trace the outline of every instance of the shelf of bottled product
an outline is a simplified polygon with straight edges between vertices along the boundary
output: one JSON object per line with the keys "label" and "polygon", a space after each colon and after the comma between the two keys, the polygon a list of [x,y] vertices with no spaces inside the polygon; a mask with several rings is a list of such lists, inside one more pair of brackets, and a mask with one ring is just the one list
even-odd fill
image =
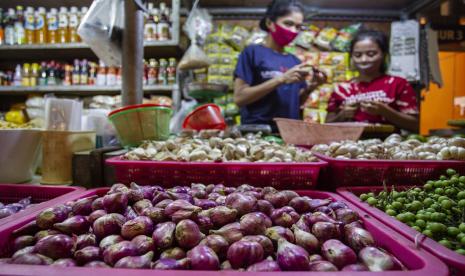
{"label": "shelf of bottled product", "polygon": [[[71,85],[69,86],[58,85],[54,86],[36,86],[32,87],[18,86],[0,86],[0,95],[21,95],[33,93],[38,93],[43,94],[48,93],[52,93],[68,95],[80,95],[78,96],[101,94],[113,94],[115,95],[121,93],[121,86],[118,85],[114,86],[106,86],[84,85]],[[151,94],[155,92],[165,94],[171,94],[174,89],[176,89],[176,85],[147,85],[143,88],[145,94]]]}
{"label": "shelf of bottled product", "polygon": [[[81,42],[77,43],[43,44],[34,44],[12,45],[0,45],[0,51],[23,50],[42,50],[65,49],[90,49],[90,47],[84,43]],[[177,47],[179,43],[177,40],[167,40],[165,41],[148,41],[144,42],[144,47],[148,48],[149,47]]]}

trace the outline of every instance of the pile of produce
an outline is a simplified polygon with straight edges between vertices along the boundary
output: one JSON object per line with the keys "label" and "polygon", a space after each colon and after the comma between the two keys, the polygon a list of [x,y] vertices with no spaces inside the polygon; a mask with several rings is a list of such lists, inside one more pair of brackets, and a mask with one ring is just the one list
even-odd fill
{"label": "pile of produce", "polygon": [[427,236],[437,241],[444,246],[455,251],[460,254],[465,255],[465,176],[461,176],[451,169],[449,169],[446,176],[441,176],[439,180],[433,181],[428,181],[422,188],[418,187],[400,191],[393,189],[390,192],[384,191],[376,195],[372,193],[361,194],[359,198],[366,202],[370,205],[378,208]]}
{"label": "pile of produce", "polygon": [[257,188],[245,184],[236,188],[214,185],[193,184],[189,187],[177,187],[166,189],[156,186],[139,186],[133,183],[129,188],[121,184],[114,184],[106,195],[92,196],[47,209],[41,212],[34,221],[13,232],[12,247],[14,252],[10,258],[2,259],[2,263],[48,265],[65,267],[69,266],[188,270],[307,271],[382,271],[399,269],[403,266],[392,255],[377,247],[375,239],[363,226],[357,213],[347,207],[346,203],[327,199],[312,199],[289,190],[279,191],[271,187]]}
{"label": "pile of produce", "polygon": [[21,124],[14,123],[1,120],[0,121],[0,130],[13,129],[30,129],[39,128],[39,126],[36,122],[32,122],[32,121],[27,123]]}
{"label": "pile of produce", "polygon": [[238,162],[315,162],[319,160],[309,151],[301,149],[291,145],[284,146],[274,142],[264,140],[254,136],[235,138],[223,138],[216,136],[206,137],[202,135],[197,138],[185,137],[178,137],[170,139],[166,141],[146,141],[139,147],[125,154],[123,159],[132,160],[176,161],[196,161],[225,162],[237,161]]}
{"label": "pile of produce", "polygon": [[31,206],[31,197],[27,197],[18,201],[17,203],[6,204],[6,205],[0,202],[0,219],[10,216],[23,210]]}
{"label": "pile of produce", "polygon": [[449,138],[431,137],[425,142],[415,139],[408,139],[404,141],[401,136],[397,134],[393,134],[387,138],[384,142],[378,139],[374,139],[357,141],[349,141],[335,142],[328,145],[324,144],[316,145],[312,148],[312,152],[323,154],[338,159],[357,159],[361,160],[378,159],[403,160],[465,160],[465,138]]}

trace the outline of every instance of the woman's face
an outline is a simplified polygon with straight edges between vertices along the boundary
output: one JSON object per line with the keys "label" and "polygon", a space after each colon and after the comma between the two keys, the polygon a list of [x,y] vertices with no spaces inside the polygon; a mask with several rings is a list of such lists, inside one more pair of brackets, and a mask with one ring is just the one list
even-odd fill
{"label": "woman's face", "polygon": [[[279,24],[282,27],[286,29],[295,33],[298,33],[302,29],[304,18],[303,14],[301,12],[293,11],[282,17],[277,18],[275,24]],[[268,22],[268,26],[269,30],[274,31],[275,31],[275,27],[272,21]]]}
{"label": "woman's face", "polygon": [[378,44],[372,40],[367,38],[359,41],[355,43],[351,57],[352,57],[352,61],[357,70],[362,74],[369,75],[376,74],[380,72],[381,67],[383,63],[384,55]]}

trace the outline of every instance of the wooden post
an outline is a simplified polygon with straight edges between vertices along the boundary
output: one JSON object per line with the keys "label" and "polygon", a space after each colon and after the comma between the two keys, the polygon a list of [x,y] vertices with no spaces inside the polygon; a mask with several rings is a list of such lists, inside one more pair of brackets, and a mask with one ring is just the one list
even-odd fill
{"label": "wooden post", "polygon": [[141,104],[143,99],[143,54],[144,50],[143,45],[143,13],[137,6],[133,0],[125,0],[125,20],[123,37],[122,78],[122,102],[123,106],[137,104]]}

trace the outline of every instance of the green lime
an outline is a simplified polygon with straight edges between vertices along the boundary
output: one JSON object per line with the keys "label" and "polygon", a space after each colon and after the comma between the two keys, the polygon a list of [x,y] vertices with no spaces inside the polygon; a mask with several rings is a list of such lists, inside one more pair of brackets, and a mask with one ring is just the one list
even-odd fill
{"label": "green lime", "polygon": [[435,212],[435,209],[431,207],[424,210],[428,212],[428,213],[432,213]]}
{"label": "green lime", "polygon": [[461,208],[465,208],[465,199],[461,199],[458,203],[458,206]]}
{"label": "green lime", "polygon": [[444,246],[450,249],[452,248],[452,243],[450,241],[446,240],[440,240],[439,243]]}
{"label": "green lime", "polygon": [[465,238],[464,236],[461,240],[460,238],[460,242],[464,247],[465,245]]}
{"label": "green lime", "polygon": [[451,237],[456,237],[459,233],[460,235],[460,231],[459,228],[455,227],[448,227],[447,230],[448,235]]}
{"label": "green lime", "polygon": [[417,213],[416,215],[416,219],[418,220],[422,220],[426,221],[430,218],[425,214],[427,213],[420,213],[422,214]]}
{"label": "green lime", "polygon": [[367,202],[370,206],[374,206],[377,205],[378,201],[377,199],[373,197],[369,197],[367,200]]}
{"label": "green lime", "polygon": [[459,182],[464,183],[465,183],[465,176],[460,176],[459,178]]}
{"label": "green lime", "polygon": [[457,193],[457,189],[453,188],[449,188],[445,190],[445,194],[450,198],[451,198],[455,197]]}
{"label": "green lime", "polygon": [[416,219],[415,214],[414,214],[411,212],[406,212],[405,214],[407,221],[413,222]]}
{"label": "green lime", "polygon": [[438,199],[439,202],[442,202],[443,200],[447,200],[450,199],[446,196],[440,196]]}
{"label": "green lime", "polygon": [[416,226],[412,226],[412,228],[419,232],[421,232],[422,231],[420,227]]}
{"label": "green lime", "polygon": [[444,189],[442,188],[436,188],[434,192],[436,193],[434,194],[443,195],[444,193]]}
{"label": "green lime", "polygon": [[401,213],[396,216],[396,217],[399,221],[403,222],[407,222],[408,221],[407,217],[405,213]]}
{"label": "green lime", "polygon": [[436,203],[434,203],[429,207],[435,210],[439,210],[441,208],[440,204]]}
{"label": "green lime", "polygon": [[439,179],[441,180],[445,180],[448,179],[445,175],[441,175]]}
{"label": "green lime", "polygon": [[463,233],[465,233],[465,223],[461,222],[463,223],[460,223],[459,227],[458,225],[459,230]]}
{"label": "green lime", "polygon": [[403,209],[403,204],[401,202],[395,201],[391,204],[392,206],[395,210],[399,210],[398,211]]}
{"label": "green lime", "polygon": [[447,169],[446,173],[450,176],[455,175],[457,172],[453,169]]}
{"label": "green lime", "polygon": [[411,227],[415,226],[414,222],[410,221],[406,222],[406,224],[410,227]]}
{"label": "green lime", "polygon": [[434,233],[443,233],[447,231],[447,228],[444,224],[440,223],[434,222],[427,225],[427,229],[431,230]]}
{"label": "green lime", "polygon": [[419,201],[416,200],[412,202],[409,209],[410,210],[414,212],[419,210],[423,208],[423,204]]}
{"label": "green lime", "polygon": [[399,202],[403,204],[407,203],[409,201],[404,197],[399,197],[397,200],[397,202]]}
{"label": "green lime", "polygon": [[360,199],[363,201],[366,201],[368,199],[368,195],[364,193],[360,195]]}
{"label": "green lime", "polygon": [[418,193],[422,192],[422,189],[417,187],[413,189],[414,191]]}
{"label": "green lime", "polygon": [[465,199],[465,191],[461,191],[457,193],[457,199],[462,200],[460,199]]}
{"label": "green lime", "polygon": [[397,214],[398,213],[394,210],[392,209],[388,209],[384,212],[390,216],[396,216]]}
{"label": "green lime", "polygon": [[371,192],[367,194],[369,197],[375,197],[375,194],[372,192]]}
{"label": "green lime", "polygon": [[428,229],[425,230],[421,233],[430,238],[432,238],[434,236],[432,231]]}
{"label": "green lime", "polygon": [[447,199],[442,201],[441,202],[441,207],[446,210],[450,210],[452,208],[453,204],[453,202],[451,200]]}
{"label": "green lime", "polygon": [[421,219],[417,219],[415,222],[415,225],[421,228],[425,228],[426,226],[426,221]]}
{"label": "green lime", "polygon": [[431,198],[426,198],[423,200],[423,204],[427,207],[431,206],[434,202],[435,201]]}
{"label": "green lime", "polygon": [[459,233],[456,237],[457,240],[460,240],[465,237],[465,233],[461,232],[462,233]]}
{"label": "green lime", "polygon": [[465,256],[465,249],[460,248],[454,251],[457,253]]}

